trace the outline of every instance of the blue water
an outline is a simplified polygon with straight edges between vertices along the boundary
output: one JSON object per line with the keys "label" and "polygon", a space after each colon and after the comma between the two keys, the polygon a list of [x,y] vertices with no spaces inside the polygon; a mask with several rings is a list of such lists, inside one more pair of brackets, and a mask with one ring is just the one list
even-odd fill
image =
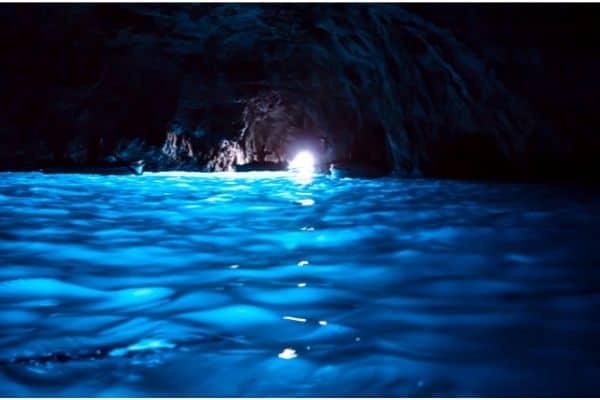
{"label": "blue water", "polygon": [[600,395],[600,195],[592,190],[541,185],[476,183],[427,180],[335,180],[324,177],[309,178],[279,173],[247,174],[147,174],[141,177],[111,177],[4,172],[0,177],[0,395],[84,395],[107,396],[154,395],[278,395],[389,395],[487,395]]}

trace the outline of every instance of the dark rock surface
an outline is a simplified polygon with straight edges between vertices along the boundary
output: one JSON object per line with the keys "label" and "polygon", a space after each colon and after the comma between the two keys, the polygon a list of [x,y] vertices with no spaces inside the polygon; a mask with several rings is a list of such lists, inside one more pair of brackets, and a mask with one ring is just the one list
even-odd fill
{"label": "dark rock surface", "polygon": [[[0,35],[10,39],[4,46],[1,66],[0,169],[31,169],[66,159],[80,163],[89,162],[93,145],[102,139],[106,151],[128,159],[145,158],[149,169],[226,170],[237,164],[258,160],[287,161],[301,148],[312,148],[322,161],[354,161],[384,167],[398,175],[470,178],[568,179],[592,176],[598,162],[598,116],[593,108],[597,95],[598,54],[590,37],[597,30],[592,17],[598,15],[598,6],[566,6],[546,12],[548,6],[398,5],[298,4],[90,5],[5,5],[0,8]],[[566,29],[556,29],[556,21],[562,21]]]}

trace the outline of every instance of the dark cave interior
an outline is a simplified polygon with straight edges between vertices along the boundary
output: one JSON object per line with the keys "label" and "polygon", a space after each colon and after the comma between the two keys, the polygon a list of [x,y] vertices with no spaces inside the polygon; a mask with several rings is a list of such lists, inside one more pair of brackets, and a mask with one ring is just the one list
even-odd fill
{"label": "dark cave interior", "polygon": [[91,161],[94,144],[101,140],[106,151],[125,159],[144,158],[150,170],[178,169],[220,171],[258,158],[287,162],[299,146],[313,148],[325,163],[335,160],[377,165],[394,175],[476,179],[593,180],[600,142],[596,133],[599,115],[593,108],[597,105],[599,56],[595,45],[597,5],[435,4],[227,4],[139,4],[5,5],[0,8],[0,32],[6,39],[1,66],[2,96],[0,168],[4,170],[33,170],[49,164],[64,162],[84,164]]}

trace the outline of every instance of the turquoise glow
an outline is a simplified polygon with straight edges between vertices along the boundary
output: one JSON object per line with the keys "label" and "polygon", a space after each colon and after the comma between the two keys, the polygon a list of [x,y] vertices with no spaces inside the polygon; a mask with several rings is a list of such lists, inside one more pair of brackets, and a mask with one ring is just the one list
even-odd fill
{"label": "turquoise glow", "polygon": [[471,395],[482,396],[594,394],[598,386],[598,308],[600,215],[597,192],[544,186],[382,178],[377,180],[335,179],[311,173],[306,180],[297,171],[211,174],[181,172],[114,177],[0,173],[0,394],[12,396],[295,396],[392,396]]}

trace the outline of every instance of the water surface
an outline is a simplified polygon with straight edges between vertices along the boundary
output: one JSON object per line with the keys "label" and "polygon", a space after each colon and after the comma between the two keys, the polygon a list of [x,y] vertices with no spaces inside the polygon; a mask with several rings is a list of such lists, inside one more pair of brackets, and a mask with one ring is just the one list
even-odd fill
{"label": "water surface", "polygon": [[600,216],[597,192],[570,187],[400,179],[356,180],[310,179],[282,173],[244,174],[148,174],[141,177],[112,177],[26,173],[1,173],[0,184],[0,395],[84,395],[107,396],[153,395],[242,396],[360,395],[365,396],[477,395],[481,396],[598,395],[600,386],[600,255]]}

